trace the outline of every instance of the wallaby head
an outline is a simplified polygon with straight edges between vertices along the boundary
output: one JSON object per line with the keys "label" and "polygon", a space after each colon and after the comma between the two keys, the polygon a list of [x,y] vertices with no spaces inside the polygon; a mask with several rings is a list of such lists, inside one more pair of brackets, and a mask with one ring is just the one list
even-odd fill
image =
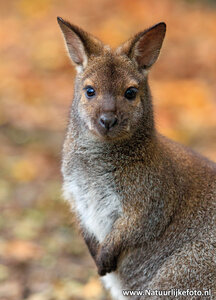
{"label": "wallaby head", "polygon": [[72,107],[73,113],[72,117],[76,118],[76,123],[79,128],[79,132],[86,132],[90,138],[106,141],[124,140],[130,137],[138,130],[151,135],[154,128],[153,114],[151,100],[147,82],[147,74],[150,67],[154,64],[158,57],[162,44],[165,35],[166,27],[165,23],[159,23],[152,27],[144,31],[139,33],[119,47],[114,51],[90,34],[62,19],[58,17],[58,22],[62,31],[70,57],[77,71],[75,90],[75,95]]}

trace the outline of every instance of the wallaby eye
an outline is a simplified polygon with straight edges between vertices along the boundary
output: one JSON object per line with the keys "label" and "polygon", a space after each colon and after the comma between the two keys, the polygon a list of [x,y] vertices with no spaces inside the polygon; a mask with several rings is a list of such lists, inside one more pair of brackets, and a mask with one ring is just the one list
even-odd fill
{"label": "wallaby eye", "polygon": [[136,97],[138,90],[138,89],[134,87],[131,87],[126,90],[124,95],[126,99],[127,98],[129,100],[134,100]]}
{"label": "wallaby eye", "polygon": [[86,90],[85,94],[88,99],[89,99],[95,96],[96,93],[93,87],[92,86],[88,86],[83,89]]}

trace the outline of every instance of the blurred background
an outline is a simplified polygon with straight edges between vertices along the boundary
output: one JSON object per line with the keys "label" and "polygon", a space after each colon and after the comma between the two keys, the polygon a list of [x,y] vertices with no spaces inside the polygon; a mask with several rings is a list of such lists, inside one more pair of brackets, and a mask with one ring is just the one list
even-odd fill
{"label": "blurred background", "polygon": [[95,267],[80,236],[72,214],[61,196],[61,150],[69,109],[73,94],[73,79],[75,74],[66,54],[61,34],[56,21],[56,16],[60,16],[85,29],[112,46],[116,46],[135,33],[160,21],[167,22],[167,34],[160,58],[150,74],[150,81],[155,106],[157,127],[164,135],[190,146],[211,159],[216,161],[216,1],[150,0],[85,0],[81,1],[69,0],[14,0],[6,1],[0,0],[1,23],[0,30],[0,205],[0,300],[56,300],[109,299],[100,284]]}

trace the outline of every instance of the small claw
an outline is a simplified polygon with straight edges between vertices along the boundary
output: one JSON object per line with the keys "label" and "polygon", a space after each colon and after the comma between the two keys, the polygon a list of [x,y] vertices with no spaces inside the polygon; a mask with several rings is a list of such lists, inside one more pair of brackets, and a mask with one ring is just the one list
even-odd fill
{"label": "small claw", "polygon": [[102,276],[106,275],[106,273],[110,273],[116,270],[117,268],[116,263],[115,265],[107,267],[105,266],[98,269],[98,273],[101,277]]}
{"label": "small claw", "polygon": [[106,275],[106,270],[104,269],[100,270],[98,270],[98,272],[99,276],[103,276]]}

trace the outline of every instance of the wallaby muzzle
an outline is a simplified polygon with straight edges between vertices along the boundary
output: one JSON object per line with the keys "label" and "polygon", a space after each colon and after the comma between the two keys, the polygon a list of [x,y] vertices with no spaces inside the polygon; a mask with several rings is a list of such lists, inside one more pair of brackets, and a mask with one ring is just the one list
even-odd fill
{"label": "wallaby muzzle", "polygon": [[98,122],[100,126],[101,126],[108,131],[115,126],[116,126],[118,120],[115,114],[111,112],[107,112],[109,113],[103,113],[99,118]]}

